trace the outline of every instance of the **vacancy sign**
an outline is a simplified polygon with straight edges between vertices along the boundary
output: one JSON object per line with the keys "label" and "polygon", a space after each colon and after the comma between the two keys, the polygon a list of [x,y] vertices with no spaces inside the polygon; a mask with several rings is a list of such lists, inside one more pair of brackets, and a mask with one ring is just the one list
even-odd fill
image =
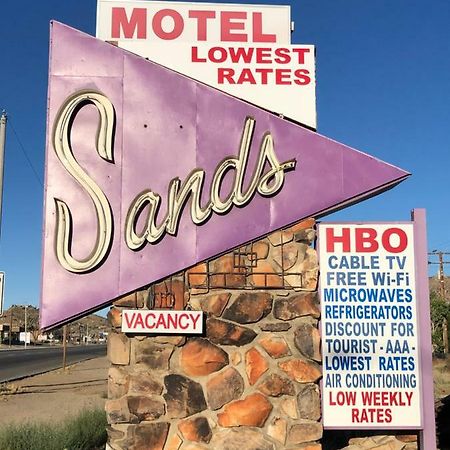
{"label": "vacancy sign", "polygon": [[122,314],[122,332],[137,334],[141,333],[152,334],[203,334],[203,311],[178,311],[156,310],[124,310]]}
{"label": "vacancy sign", "polygon": [[270,111],[293,119],[312,128],[316,129],[315,68],[315,56],[314,45],[290,45],[290,6],[262,6],[163,2],[98,0],[97,38],[115,43],[120,47],[142,56]]}
{"label": "vacancy sign", "polygon": [[421,407],[419,354],[416,298],[413,224],[333,224],[321,223],[319,227],[319,245],[321,281],[322,335],[323,361],[323,388],[322,393],[324,426],[332,428],[404,428],[421,426]]}

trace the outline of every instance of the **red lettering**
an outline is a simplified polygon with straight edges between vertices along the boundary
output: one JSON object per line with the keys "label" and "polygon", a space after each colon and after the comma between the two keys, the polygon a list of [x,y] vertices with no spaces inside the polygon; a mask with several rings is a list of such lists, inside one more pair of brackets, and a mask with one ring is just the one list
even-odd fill
{"label": "red lettering", "polygon": [[342,252],[350,252],[350,228],[342,228],[342,236],[334,236],[334,228],[326,228],[326,246],[327,252],[335,252],[334,247],[336,243],[342,243]]}
{"label": "red lettering", "polygon": [[127,327],[130,328],[131,328],[132,325],[135,317],[135,313],[131,314],[131,315],[126,312],[125,311],[124,315]]}
{"label": "red lettering", "polygon": [[360,409],[352,408],[351,416],[353,423],[391,423],[392,419],[391,409],[387,409],[367,408]]}
{"label": "red lettering", "polygon": [[243,84],[245,83],[256,84],[256,81],[252,73],[251,69],[243,69],[241,73],[237,82],[237,84]]}
{"label": "red lettering", "polygon": [[252,60],[253,55],[255,48],[231,47],[227,50],[229,50],[231,61],[234,63],[239,63],[241,59],[245,63],[250,63]]}
{"label": "red lettering", "polygon": [[364,252],[368,253],[378,251],[379,245],[376,240],[377,236],[377,231],[372,228],[355,228],[355,248],[356,252]]}
{"label": "red lettering", "polygon": [[[184,22],[182,16],[176,10],[170,9],[162,9],[155,14],[152,21],[152,25],[154,33],[160,38],[164,40],[172,40],[178,38],[182,33],[184,29]],[[169,32],[164,31],[162,27],[162,20],[167,17],[172,18],[173,22],[173,30]]]}
{"label": "red lettering", "polygon": [[294,79],[294,83],[298,85],[308,85],[311,81],[311,79],[309,75],[309,70],[303,69],[297,69],[294,73],[296,79]]}
{"label": "red lettering", "polygon": [[[145,321],[145,325],[147,329],[153,329],[155,326],[154,322],[155,316],[153,313],[148,313],[146,316]],[[153,322],[149,322],[149,319],[152,319]]]}
{"label": "red lettering", "polygon": [[222,11],[221,14],[221,41],[247,42],[248,39],[247,34],[241,33],[232,33],[232,31],[237,30],[245,30],[245,22],[235,22],[232,20],[244,20],[248,17],[246,12],[232,12]]}
{"label": "red lettering", "polygon": [[298,64],[305,64],[305,54],[309,53],[311,49],[307,48],[295,48],[291,50],[295,53],[298,54]]}
{"label": "red lettering", "polygon": [[171,314],[173,313],[168,313],[167,316],[167,328],[171,328],[176,329],[178,328],[178,317],[177,313]]}
{"label": "red lettering", "polygon": [[385,422],[387,423],[391,423],[392,421],[392,413],[391,409],[386,409],[385,412]]}
{"label": "red lettering", "polygon": [[408,406],[411,406],[411,401],[413,396],[413,392],[406,392],[406,396],[408,401]]}
{"label": "red lettering", "polygon": [[274,34],[267,34],[263,33],[262,26],[262,13],[260,12],[254,12],[253,15],[253,41],[256,42],[276,42],[276,35]]}
{"label": "red lettering", "polygon": [[[403,252],[406,248],[408,244],[408,238],[404,230],[397,228],[390,228],[385,231],[382,236],[382,244],[385,250],[392,253],[399,253]],[[391,244],[391,236],[398,236],[398,244],[399,245],[395,246]]]}
{"label": "red lettering", "polygon": [[144,321],[142,317],[142,314],[138,313],[136,316],[136,319],[134,325],[134,326],[136,329],[139,324],[141,327],[142,328],[144,328]]}
{"label": "red lettering", "polygon": [[112,21],[111,36],[115,39],[119,39],[122,37],[121,30],[123,31],[123,38],[132,39],[137,31],[137,39],[147,39],[147,10],[144,8],[133,8],[130,19],[128,19],[125,8],[119,7],[112,7]]}
{"label": "red lettering", "polygon": [[167,329],[167,325],[163,314],[160,314],[157,321],[156,326],[158,328],[163,327],[161,328]]}
{"label": "red lettering", "polygon": [[261,84],[268,84],[268,74],[273,72],[273,69],[260,68],[256,68],[258,69],[255,69],[255,72],[261,75]]}
{"label": "red lettering", "polygon": [[287,64],[291,62],[290,50],[287,48],[276,48],[275,50],[275,54],[276,58],[273,60],[278,64]]}
{"label": "red lettering", "polygon": [[291,71],[287,69],[276,69],[276,84],[279,85],[292,85],[290,77]]}
{"label": "red lettering", "polygon": [[236,84],[235,80],[233,78],[235,74],[235,70],[231,68],[219,68],[218,71],[218,83],[221,84],[225,84],[225,82],[229,83],[230,84]]}
{"label": "red lettering", "polygon": [[197,323],[201,316],[200,314],[195,314],[197,315],[192,315],[191,317],[193,324],[194,329],[198,328],[197,327]]}
{"label": "red lettering", "polygon": [[208,19],[212,19],[216,17],[215,11],[197,10],[199,11],[189,11],[189,18],[197,19],[197,41],[207,41],[207,23]]}
{"label": "red lettering", "polygon": [[347,405],[355,405],[356,399],[356,392],[352,391],[349,392],[345,391],[340,391],[336,392],[336,400],[333,400],[333,392],[329,392],[329,404],[332,406],[336,406],[336,405],[340,406]]}
{"label": "red lettering", "polygon": [[[208,53],[208,57],[211,62],[218,63],[222,63],[226,61],[227,57],[227,52],[225,48],[221,47],[213,47],[209,49]],[[216,56],[217,54],[218,52],[218,56]]]}
{"label": "red lettering", "polygon": [[[186,329],[190,326],[189,325],[187,322],[188,318],[189,320],[189,315],[184,313],[179,315],[179,327],[182,329]],[[184,326],[182,323],[182,319],[186,319],[185,324]]]}
{"label": "red lettering", "polygon": [[193,46],[191,50],[191,58],[192,62],[207,62],[207,59],[205,58],[199,58],[198,55],[198,47]]}
{"label": "red lettering", "polygon": [[337,404],[333,399],[332,392],[329,392],[329,404],[332,406],[336,406]]}
{"label": "red lettering", "polygon": [[271,50],[270,48],[257,48],[256,51],[256,62],[259,64],[270,64],[272,63]]}

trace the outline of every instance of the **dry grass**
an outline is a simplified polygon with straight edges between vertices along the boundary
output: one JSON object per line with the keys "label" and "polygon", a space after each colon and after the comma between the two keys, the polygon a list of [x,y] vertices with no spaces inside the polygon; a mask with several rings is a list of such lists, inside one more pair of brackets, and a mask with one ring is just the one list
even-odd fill
{"label": "dry grass", "polygon": [[54,425],[47,423],[28,423],[17,425],[9,425],[0,430],[0,449],[5,450],[60,450],[64,449],[73,450],[92,450],[104,448],[107,439],[106,432],[106,418],[104,410],[98,409],[99,410],[83,411],[77,416],[66,421],[60,424]]}
{"label": "dry grass", "polygon": [[450,395],[450,356],[447,356],[447,358],[433,360],[433,373],[435,393],[435,398],[440,399]]}

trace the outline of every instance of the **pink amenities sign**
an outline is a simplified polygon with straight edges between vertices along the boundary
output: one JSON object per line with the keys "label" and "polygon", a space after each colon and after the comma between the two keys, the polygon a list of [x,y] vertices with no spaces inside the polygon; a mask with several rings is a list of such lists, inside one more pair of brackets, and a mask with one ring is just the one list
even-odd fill
{"label": "pink amenities sign", "polygon": [[108,304],[118,297],[306,217],[318,217],[352,202],[359,201],[393,186],[409,176],[407,172],[317,134],[264,110],[128,52],[58,23],[53,23],[51,41],[46,168],[45,213],[41,310],[41,327],[50,328]]}

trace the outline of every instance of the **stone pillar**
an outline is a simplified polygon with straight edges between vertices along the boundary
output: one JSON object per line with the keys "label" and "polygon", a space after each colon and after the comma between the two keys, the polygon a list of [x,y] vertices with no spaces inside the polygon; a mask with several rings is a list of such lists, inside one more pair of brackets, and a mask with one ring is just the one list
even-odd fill
{"label": "stone pillar", "polygon": [[[148,293],[144,291],[134,293],[115,302],[109,313],[109,319],[112,329],[108,339],[108,354],[111,364],[106,410],[108,419],[108,444],[111,449],[192,450],[208,449],[223,450],[264,450],[287,449],[320,450],[322,433],[319,382],[321,375],[320,337],[318,327],[320,312],[317,290],[318,267],[316,251],[310,246],[315,237],[314,221],[308,220],[244,248],[240,252],[223,256],[207,264],[202,264],[171,280],[154,287],[153,292],[157,307],[187,308],[204,311],[206,318],[205,336],[197,337],[124,335],[120,331],[122,308],[148,308]],[[170,284],[170,295],[156,296]]]}

